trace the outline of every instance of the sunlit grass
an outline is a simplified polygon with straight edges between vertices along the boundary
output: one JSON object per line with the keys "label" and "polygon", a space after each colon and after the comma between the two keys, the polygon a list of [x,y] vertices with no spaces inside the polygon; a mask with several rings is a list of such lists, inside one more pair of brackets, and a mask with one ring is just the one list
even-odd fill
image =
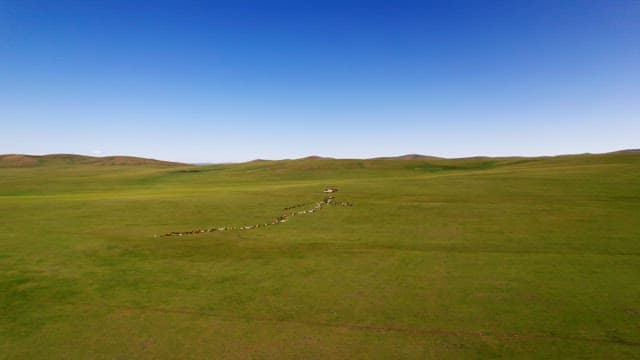
{"label": "sunlit grass", "polygon": [[[564,357],[622,358],[640,356],[640,241],[640,156],[632,154],[527,159],[391,160],[305,160],[197,167],[50,165],[0,170],[0,358],[216,358],[355,358]],[[324,186],[338,186],[337,199],[355,203],[353,207],[330,207],[273,227],[178,237],[153,237],[165,232],[215,226],[238,226],[271,220],[287,206],[322,200]]]}

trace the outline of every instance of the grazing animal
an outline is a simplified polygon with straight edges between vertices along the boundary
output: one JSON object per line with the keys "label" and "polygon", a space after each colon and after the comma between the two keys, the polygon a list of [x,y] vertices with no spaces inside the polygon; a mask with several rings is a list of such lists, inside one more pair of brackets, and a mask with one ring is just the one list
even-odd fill
{"label": "grazing animal", "polygon": [[[338,206],[351,206],[354,204],[347,202],[336,202],[333,195],[329,195],[324,198],[323,201],[316,203],[314,207],[308,209],[281,215],[271,222],[270,223],[258,224],[251,226],[229,227],[223,227],[204,229],[200,229],[183,232],[170,232],[160,236],[179,236],[209,232],[217,231],[240,230],[248,230],[287,222],[290,216],[295,216],[299,214],[310,214],[317,212],[327,205]],[[338,191],[338,189],[333,187],[328,187],[322,192],[327,193],[333,193]],[[285,208],[284,210],[287,210],[306,205],[307,204],[300,204]],[[157,238],[157,235],[153,236]]]}

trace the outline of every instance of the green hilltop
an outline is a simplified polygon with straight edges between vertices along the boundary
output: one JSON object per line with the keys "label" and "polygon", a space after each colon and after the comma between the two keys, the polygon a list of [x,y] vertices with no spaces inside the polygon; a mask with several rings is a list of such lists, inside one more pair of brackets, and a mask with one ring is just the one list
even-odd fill
{"label": "green hilltop", "polygon": [[17,154],[0,155],[0,167],[21,167],[75,165],[153,165],[166,166],[185,165],[179,163],[128,156],[116,156],[98,157],[70,154],[31,155]]}

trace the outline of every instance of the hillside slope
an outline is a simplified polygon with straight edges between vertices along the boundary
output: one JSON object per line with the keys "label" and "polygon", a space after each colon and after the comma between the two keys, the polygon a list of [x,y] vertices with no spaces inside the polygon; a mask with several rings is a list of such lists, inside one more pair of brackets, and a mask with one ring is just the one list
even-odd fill
{"label": "hillside slope", "polygon": [[18,167],[51,166],[70,165],[140,165],[165,166],[183,166],[187,164],[173,162],[129,156],[114,156],[98,157],[70,154],[31,155],[17,154],[5,154],[0,156],[0,167],[7,167],[5,168]]}
{"label": "hillside slope", "polygon": [[[200,359],[221,358],[327,359],[594,358],[640,358],[640,265],[640,153],[622,152],[609,154],[527,158],[497,158],[364,160],[306,159],[200,166],[117,166],[85,165],[90,159],[49,159],[55,166],[0,168],[0,352],[6,358],[119,358],[154,359],[171,357]],[[354,206],[324,206],[318,211],[307,212],[324,199],[326,186],[338,187],[334,201]],[[285,222],[246,229],[247,225],[271,223],[285,212],[304,211]],[[223,231],[164,237],[154,235],[222,227]]]}

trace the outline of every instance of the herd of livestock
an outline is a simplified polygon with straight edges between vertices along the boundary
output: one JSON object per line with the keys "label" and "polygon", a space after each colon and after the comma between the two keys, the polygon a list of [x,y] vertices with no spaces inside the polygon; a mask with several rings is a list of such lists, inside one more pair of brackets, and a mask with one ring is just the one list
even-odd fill
{"label": "herd of livestock", "polygon": [[[337,202],[332,194],[324,198],[321,202],[317,202],[313,207],[308,209],[295,211],[283,214],[279,216],[271,222],[244,226],[215,227],[204,229],[197,229],[188,231],[176,232],[170,232],[160,236],[178,236],[199,234],[219,231],[242,230],[247,230],[274,225],[287,222],[289,218],[294,216],[314,213],[329,205],[334,206],[353,206],[353,204],[349,202]],[[284,208],[285,211],[309,205],[309,203],[305,203]],[[334,188],[328,188],[323,192],[332,193],[338,190]],[[330,189],[332,191],[326,191]]]}

